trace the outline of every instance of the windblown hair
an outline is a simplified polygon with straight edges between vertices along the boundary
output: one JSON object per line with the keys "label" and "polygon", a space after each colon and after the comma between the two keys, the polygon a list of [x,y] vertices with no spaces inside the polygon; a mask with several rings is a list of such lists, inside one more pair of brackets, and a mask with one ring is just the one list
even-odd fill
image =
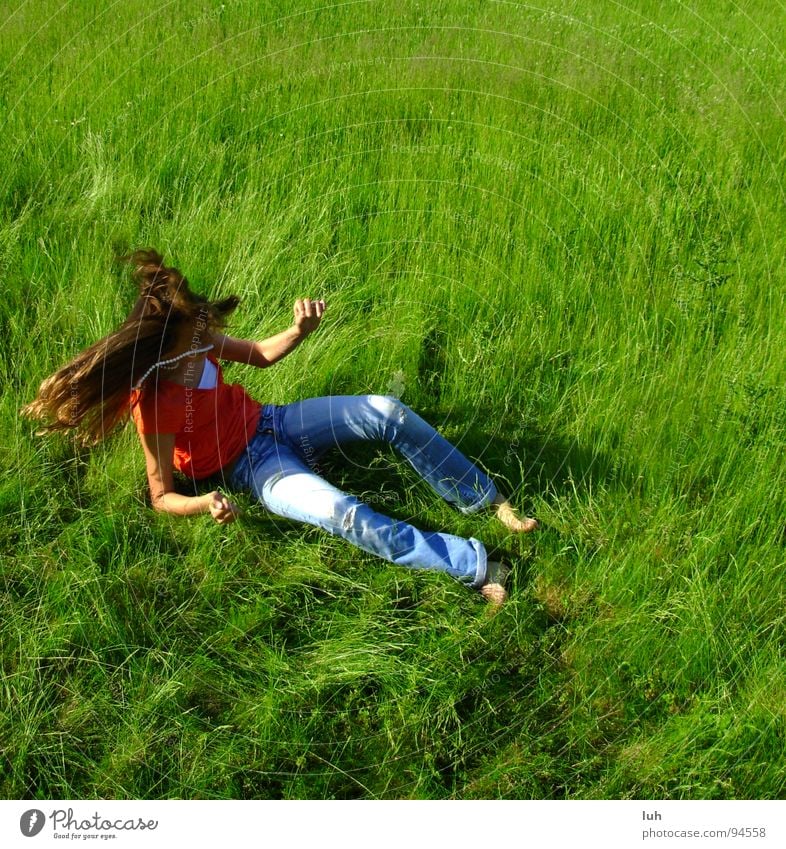
{"label": "windblown hair", "polygon": [[218,301],[211,301],[191,291],[188,281],[177,268],[165,267],[163,257],[153,249],[141,249],[115,260],[134,264],[133,274],[139,289],[139,295],[130,314],[119,328],[81,352],[55,373],[43,381],[35,399],[20,410],[23,415],[47,422],[36,435],[73,429],[82,444],[95,445],[127,419],[132,389],[151,367],[174,350],[191,328],[198,328],[199,334],[226,326],[226,318],[240,303],[238,296],[230,296]]}

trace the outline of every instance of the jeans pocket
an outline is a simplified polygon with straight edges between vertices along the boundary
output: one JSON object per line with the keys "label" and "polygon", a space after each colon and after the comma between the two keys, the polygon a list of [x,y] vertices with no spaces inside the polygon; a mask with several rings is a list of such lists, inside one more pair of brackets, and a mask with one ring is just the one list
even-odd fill
{"label": "jeans pocket", "polygon": [[228,481],[229,486],[233,489],[238,490],[242,490],[248,488],[248,470],[249,465],[248,448],[246,448],[236,460]]}

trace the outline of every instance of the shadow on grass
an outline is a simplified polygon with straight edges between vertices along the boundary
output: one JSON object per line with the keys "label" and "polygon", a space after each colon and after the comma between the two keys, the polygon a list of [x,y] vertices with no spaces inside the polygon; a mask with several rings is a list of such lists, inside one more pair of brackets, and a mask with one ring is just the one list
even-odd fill
{"label": "shadow on grass", "polygon": [[522,497],[544,496],[548,493],[558,497],[602,488],[623,490],[628,493],[635,489],[640,477],[618,456],[612,455],[594,446],[571,442],[533,428],[525,436],[520,433],[510,439],[477,428],[470,423],[458,446],[463,453],[486,470],[497,481],[501,481],[500,490],[507,484],[506,494],[515,502]]}
{"label": "shadow on grass", "polygon": [[[477,425],[477,417],[466,417],[465,424],[452,413],[450,420],[452,428],[462,435],[452,441],[461,452],[490,475],[501,492],[522,508],[535,497],[558,499],[601,489],[623,491],[626,496],[637,490],[641,477],[617,456],[594,447],[568,441],[532,428],[523,434],[521,422],[502,422],[494,433]],[[425,517],[414,519],[407,505],[407,492],[424,484],[393,449],[383,443],[357,442],[328,451],[312,466],[315,472],[343,491],[354,495],[377,511],[399,521],[409,521],[426,531],[446,531],[444,526],[437,527]],[[302,538],[304,524],[269,513],[261,506],[246,518],[262,534],[294,539]],[[203,494],[219,488],[229,493],[221,479],[214,477],[196,483],[176,475],[176,490],[187,495]],[[428,421],[440,421],[445,417],[437,410],[417,410]],[[515,434],[510,437],[500,436],[500,430]],[[244,493],[252,505],[254,500],[250,493]],[[503,557],[507,550],[499,549],[499,554]],[[541,521],[541,532],[547,530]]]}

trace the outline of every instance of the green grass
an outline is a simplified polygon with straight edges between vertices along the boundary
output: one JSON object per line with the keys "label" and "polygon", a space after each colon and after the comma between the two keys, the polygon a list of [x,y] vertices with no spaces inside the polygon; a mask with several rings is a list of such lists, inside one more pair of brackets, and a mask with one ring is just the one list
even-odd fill
{"label": "green grass", "polygon": [[[259,4],[246,0],[88,5],[14,1],[0,13],[0,332],[0,424],[6,467],[0,487],[0,795],[6,798],[779,798],[786,792],[785,466],[784,121],[786,46],[779,8],[765,3],[433,3]],[[135,297],[127,273],[111,264],[113,250],[154,245],[201,290],[243,296],[230,333],[261,338],[287,326],[296,296],[326,297],[330,307],[318,334],[270,371],[228,364],[225,374],[261,400],[284,403],[312,395],[393,391],[485,467],[544,528],[532,539],[511,539],[487,516],[463,516],[440,502],[391,451],[357,447],[325,462],[331,479],[393,515],[507,548],[515,565],[510,604],[490,619],[481,598],[447,576],[387,564],[319,531],[275,518],[246,500],[250,518],[229,527],[152,513],[146,500],[144,462],[132,427],[90,453],[63,439],[39,439],[17,412],[48,373],[123,320]]]}

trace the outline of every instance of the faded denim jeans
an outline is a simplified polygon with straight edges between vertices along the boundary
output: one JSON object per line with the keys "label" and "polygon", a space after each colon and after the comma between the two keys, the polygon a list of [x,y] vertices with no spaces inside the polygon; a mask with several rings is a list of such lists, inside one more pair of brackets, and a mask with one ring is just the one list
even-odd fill
{"label": "faded denim jeans", "polygon": [[313,471],[313,461],[329,449],[360,440],[386,442],[393,446],[439,495],[467,515],[491,503],[497,494],[494,483],[423,419],[395,397],[376,395],[314,397],[286,405],[264,404],[257,430],[236,462],[228,481],[230,488],[249,491],[274,514],[315,525],[379,557],[410,568],[441,570],[472,588],[479,589],[486,581],[486,550],[481,541],[443,533],[423,531],[377,512],[354,496],[341,491]]}

